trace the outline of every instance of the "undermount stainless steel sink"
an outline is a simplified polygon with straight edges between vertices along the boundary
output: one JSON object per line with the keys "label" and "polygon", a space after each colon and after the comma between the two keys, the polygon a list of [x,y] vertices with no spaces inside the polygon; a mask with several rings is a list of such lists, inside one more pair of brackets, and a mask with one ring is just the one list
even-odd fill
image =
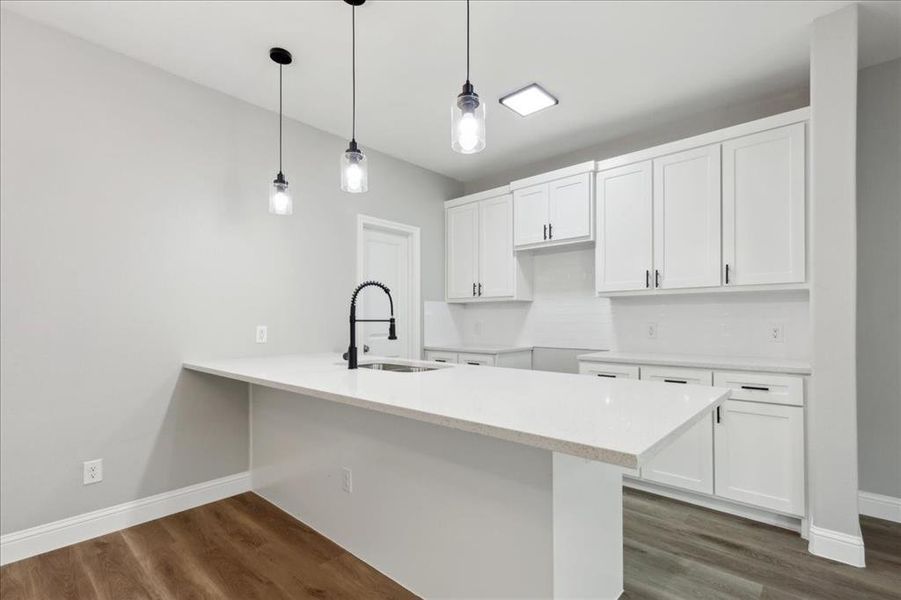
{"label": "undermount stainless steel sink", "polygon": [[376,363],[359,364],[358,367],[368,369],[407,373],[415,373],[437,370],[443,367],[420,366],[394,363],[384,362],[374,362]]}

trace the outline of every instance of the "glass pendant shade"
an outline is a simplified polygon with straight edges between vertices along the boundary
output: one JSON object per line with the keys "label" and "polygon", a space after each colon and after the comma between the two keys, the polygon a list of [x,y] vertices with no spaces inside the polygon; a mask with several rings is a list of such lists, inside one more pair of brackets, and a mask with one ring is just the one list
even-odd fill
{"label": "glass pendant shade", "polygon": [[457,96],[451,108],[451,118],[452,122],[451,135],[452,149],[456,152],[464,154],[476,153],[484,149],[486,144],[485,127],[485,104],[481,101],[468,81],[463,87],[463,92]]}
{"label": "glass pendant shade", "polygon": [[363,152],[358,148],[356,142],[352,141],[349,147],[341,156],[341,189],[346,192],[353,193],[362,193],[368,191],[368,170],[367,159]]}
{"label": "glass pendant shade", "polygon": [[269,213],[284,216],[293,214],[293,201],[289,189],[288,183],[284,178],[283,174],[279,173],[275,180],[271,183],[269,198]]}

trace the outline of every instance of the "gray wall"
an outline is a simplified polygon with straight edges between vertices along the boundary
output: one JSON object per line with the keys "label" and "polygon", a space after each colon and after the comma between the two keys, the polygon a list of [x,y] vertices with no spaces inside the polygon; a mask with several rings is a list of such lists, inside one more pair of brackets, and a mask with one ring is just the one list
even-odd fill
{"label": "gray wall", "polygon": [[901,58],[860,70],[858,85],[857,205],[858,209],[857,370],[860,488],[865,491],[901,498]]}
{"label": "gray wall", "polygon": [[465,193],[469,194],[507,184],[511,181],[586,161],[608,158],[719,129],[807,106],[809,102],[808,90],[804,88],[717,109],[703,112],[690,117],[663,124],[649,123],[647,128],[629,135],[594,145],[572,152],[465,183]]}
{"label": "gray wall", "polygon": [[[422,227],[422,265],[443,265],[443,201],[462,192],[460,183],[371,151],[370,193],[356,197],[339,191],[338,158],[346,141],[294,121],[285,122],[285,172],[295,194],[295,216],[286,219],[267,214],[267,191],[277,165],[277,117],[271,113],[2,11],[0,123],[2,247],[0,446],[0,519],[5,533],[245,470],[248,453],[246,386],[180,371],[180,362],[188,357],[340,350],[346,343],[346,304],[354,282],[355,215],[365,213]],[[423,299],[443,299],[443,269],[424,268]],[[104,458],[104,482],[82,486],[82,460]],[[269,344],[253,344],[255,325],[269,325]],[[289,68],[285,77],[303,76]]]}

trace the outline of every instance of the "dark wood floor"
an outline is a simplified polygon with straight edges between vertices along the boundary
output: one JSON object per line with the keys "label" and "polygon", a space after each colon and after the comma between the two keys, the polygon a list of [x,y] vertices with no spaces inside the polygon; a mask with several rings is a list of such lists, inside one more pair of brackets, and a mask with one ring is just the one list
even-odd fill
{"label": "dark wood floor", "polygon": [[[302,598],[362,599],[415,598],[413,594],[254,494],[248,493],[18,562],[0,568],[0,597],[4,600],[96,599],[100,600],[232,598],[236,600]],[[793,533],[632,490],[624,490],[625,600],[706,600],[901,599],[901,525],[865,518],[862,522],[867,549],[867,569],[857,569],[808,555],[805,542]]]}

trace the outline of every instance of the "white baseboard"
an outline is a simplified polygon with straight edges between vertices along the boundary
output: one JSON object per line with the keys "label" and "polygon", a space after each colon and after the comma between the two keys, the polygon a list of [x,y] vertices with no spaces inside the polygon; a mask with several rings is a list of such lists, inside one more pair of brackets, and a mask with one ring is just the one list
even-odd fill
{"label": "white baseboard", "polygon": [[237,474],[197,484],[53,522],[0,536],[0,565],[6,564],[116,531],[245,492],[250,490],[250,476],[247,471]]}
{"label": "white baseboard", "polygon": [[860,491],[859,494],[859,513],[863,515],[901,523],[901,498]]}
{"label": "white baseboard", "polygon": [[865,567],[865,560],[864,543],[862,537],[817,527],[811,523],[809,530],[809,553],[856,567]]}

